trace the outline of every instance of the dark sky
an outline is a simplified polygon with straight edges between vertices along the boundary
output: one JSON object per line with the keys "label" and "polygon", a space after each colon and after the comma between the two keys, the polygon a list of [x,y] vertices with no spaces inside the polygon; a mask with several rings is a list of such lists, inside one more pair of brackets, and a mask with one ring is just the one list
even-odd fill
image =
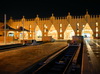
{"label": "dark sky", "polygon": [[32,0],[34,1],[27,0],[21,1],[23,0],[18,1],[18,0],[17,1],[13,0],[14,1],[7,0],[0,2],[0,20],[4,19],[3,18],[3,14],[6,14],[7,16],[7,18],[8,20],[11,15],[14,19],[21,19],[24,14],[25,18],[32,18],[36,17],[37,14],[39,14],[39,17],[50,17],[53,12],[55,16],[66,16],[70,11],[71,15],[84,15],[86,11],[87,8],[90,14],[98,14],[96,15],[100,14],[100,4],[97,0],[91,1],[93,0]]}

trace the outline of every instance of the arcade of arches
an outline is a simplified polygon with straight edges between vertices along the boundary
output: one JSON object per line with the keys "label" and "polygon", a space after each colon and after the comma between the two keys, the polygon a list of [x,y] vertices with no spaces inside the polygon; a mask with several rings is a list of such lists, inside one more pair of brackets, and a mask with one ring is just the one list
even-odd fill
{"label": "arcade of arches", "polygon": [[[100,15],[89,15],[87,11],[86,14],[83,16],[71,16],[69,12],[68,15],[64,17],[56,17],[52,14],[53,15],[49,18],[39,18],[38,14],[37,17],[34,19],[25,19],[25,17],[24,17],[20,20],[13,20],[12,18],[10,19],[9,20],[7,23],[9,26],[15,29],[19,28],[20,27],[24,27],[26,30],[30,30],[28,31],[8,31],[7,33],[8,35],[6,36],[14,36],[14,38],[24,39],[22,38],[29,39],[35,39],[39,41],[41,41],[43,36],[52,36],[52,38],[56,40],[60,39],[67,40],[72,39],[72,36],[81,36],[81,35],[85,37],[83,38],[92,38],[90,39],[96,38],[100,38]],[[22,21],[24,22],[24,26],[23,26]],[[23,36],[24,34],[24,38]]]}

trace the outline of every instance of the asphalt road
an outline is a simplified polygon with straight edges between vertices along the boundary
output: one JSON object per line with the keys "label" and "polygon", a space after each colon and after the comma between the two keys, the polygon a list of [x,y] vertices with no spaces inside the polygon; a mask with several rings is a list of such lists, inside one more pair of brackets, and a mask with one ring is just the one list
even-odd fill
{"label": "asphalt road", "polygon": [[100,74],[100,62],[99,64],[100,60],[100,40],[92,39],[87,39],[85,40],[86,42],[87,49],[88,57],[90,60],[89,61],[92,66],[91,68],[93,68],[95,74]]}

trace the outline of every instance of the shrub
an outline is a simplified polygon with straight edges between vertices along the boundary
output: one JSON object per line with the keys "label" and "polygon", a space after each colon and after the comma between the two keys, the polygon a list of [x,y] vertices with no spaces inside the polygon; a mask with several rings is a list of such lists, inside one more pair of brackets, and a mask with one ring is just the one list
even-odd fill
{"label": "shrub", "polygon": [[71,40],[67,40],[67,43],[71,43],[73,41]]}

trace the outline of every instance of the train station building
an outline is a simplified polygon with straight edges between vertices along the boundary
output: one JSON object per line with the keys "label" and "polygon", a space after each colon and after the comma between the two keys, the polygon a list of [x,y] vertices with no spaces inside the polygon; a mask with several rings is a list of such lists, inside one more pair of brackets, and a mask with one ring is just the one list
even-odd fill
{"label": "train station building", "polygon": [[[34,39],[38,41],[41,41],[43,36],[52,36],[53,39],[57,40],[61,39],[62,40],[67,40],[72,39],[72,36],[84,36],[86,38],[97,39],[95,38],[100,39],[100,15],[90,15],[87,10],[86,13],[87,14],[80,16],[72,16],[69,11],[68,16],[62,17],[55,17],[55,15],[53,14],[48,18],[40,18],[38,14],[36,17],[37,18],[27,19],[23,16],[22,19],[16,20],[15,20],[12,18],[10,18],[7,22],[7,27],[8,27],[6,31],[6,36],[9,37],[14,37],[12,38],[22,40],[23,38],[27,40],[31,40]],[[4,34],[4,28],[3,26],[5,25],[1,25],[0,28],[1,28],[0,31],[0,36],[3,36]]]}

